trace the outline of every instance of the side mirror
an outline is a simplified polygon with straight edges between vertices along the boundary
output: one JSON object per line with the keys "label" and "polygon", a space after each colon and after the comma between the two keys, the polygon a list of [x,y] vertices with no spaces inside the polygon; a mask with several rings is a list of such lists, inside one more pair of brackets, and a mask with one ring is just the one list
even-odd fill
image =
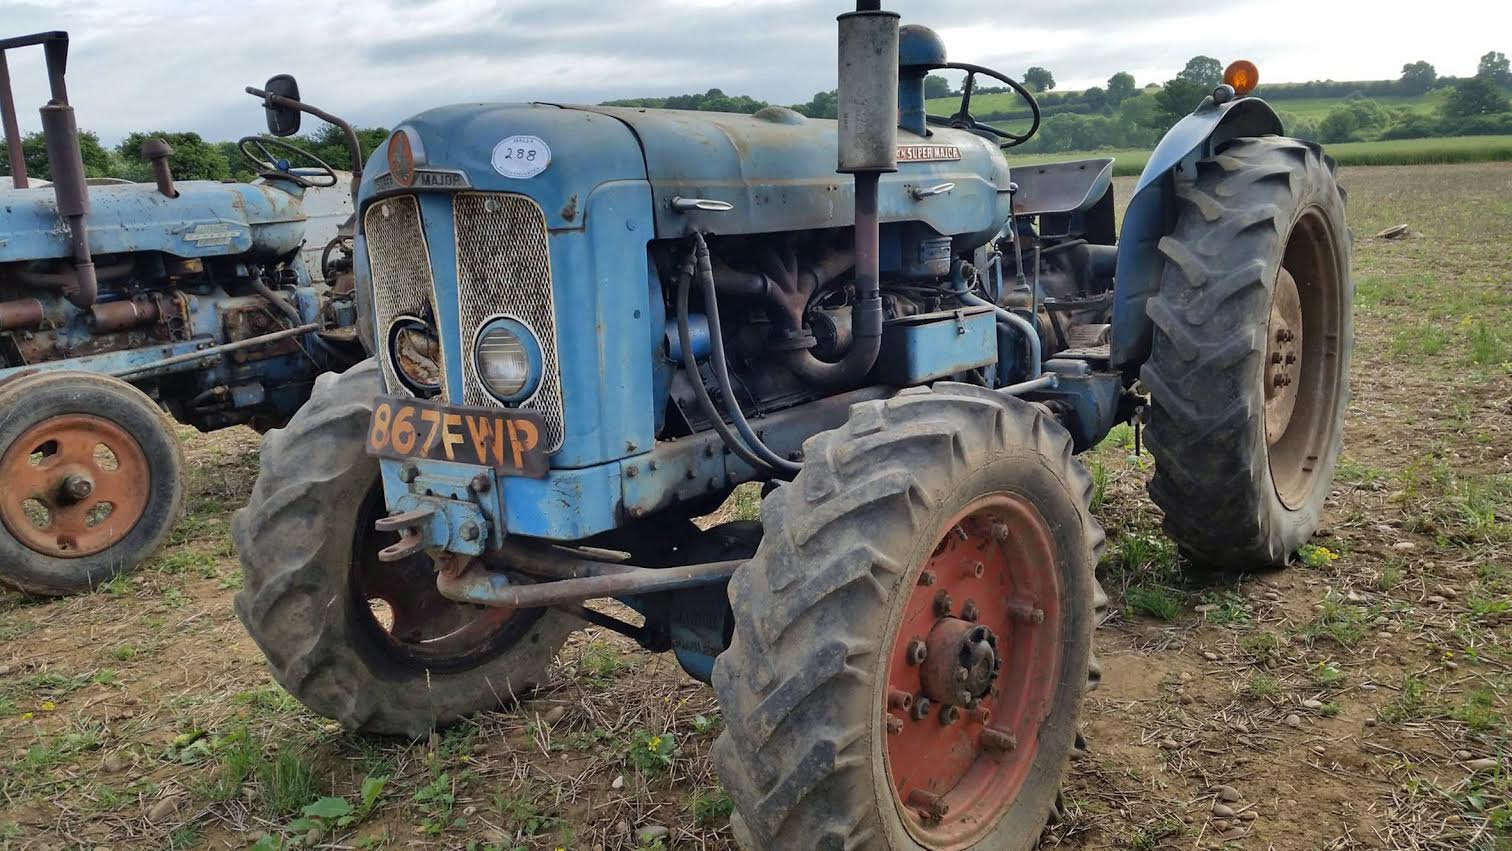
{"label": "side mirror", "polygon": [[[298,133],[300,128],[301,114],[298,109],[286,106],[275,106],[270,97],[265,99],[266,122],[269,133],[276,137],[287,137]],[[297,82],[292,75],[280,74],[269,79],[265,86],[265,93],[270,96],[278,96],[295,101],[299,100],[299,91]]]}

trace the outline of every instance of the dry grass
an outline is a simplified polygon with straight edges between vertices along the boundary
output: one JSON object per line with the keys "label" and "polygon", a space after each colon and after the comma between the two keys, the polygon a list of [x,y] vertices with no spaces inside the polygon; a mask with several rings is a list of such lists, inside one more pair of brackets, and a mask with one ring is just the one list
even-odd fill
{"label": "dry grass", "polygon": [[[1098,637],[1106,675],[1085,716],[1092,754],[1076,765],[1066,794],[1067,816],[1045,836],[1045,847],[1101,849],[1509,849],[1512,750],[1507,729],[1512,689],[1512,457],[1512,370],[1495,356],[1512,336],[1512,165],[1348,169],[1360,293],[1355,388],[1346,452],[1319,545],[1329,550],[1284,573],[1204,584],[1188,582],[1143,490],[1151,460],[1132,456],[1132,434],[1120,432],[1087,459],[1098,479],[1098,512],[1113,534],[1102,578],[1124,610]],[[488,714],[419,743],[352,736],[308,714],[271,681],[228,606],[240,576],[226,536],[230,513],[247,495],[255,467],[255,434],[186,435],[194,478],[191,515],[156,563],[91,595],[55,602],[0,596],[0,849],[305,847],[731,849],[725,800],[706,756],[721,723],[711,691],[681,674],[674,662],[592,629],[573,638],[543,690],[515,711]],[[1407,241],[1374,241],[1369,235],[1403,221],[1418,233]],[[728,514],[751,517],[757,500],[744,490]],[[1231,785],[1239,801],[1218,800]]]}

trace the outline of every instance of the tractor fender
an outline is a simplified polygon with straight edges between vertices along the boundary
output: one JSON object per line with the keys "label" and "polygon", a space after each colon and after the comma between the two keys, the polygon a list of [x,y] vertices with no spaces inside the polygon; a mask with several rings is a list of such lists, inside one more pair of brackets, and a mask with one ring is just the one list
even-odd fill
{"label": "tractor fender", "polygon": [[1118,247],[1110,354],[1113,365],[1127,372],[1136,371],[1151,351],[1152,325],[1145,311],[1146,301],[1157,289],[1164,262],[1158,252],[1158,242],[1168,232],[1175,217],[1175,182],[1195,179],[1195,162],[1212,155],[1219,146],[1235,138],[1284,134],[1282,123],[1273,109],[1262,99],[1245,97],[1219,104],[1209,95],[1194,112],[1177,122],[1158,143],[1139,179],[1124,216]]}

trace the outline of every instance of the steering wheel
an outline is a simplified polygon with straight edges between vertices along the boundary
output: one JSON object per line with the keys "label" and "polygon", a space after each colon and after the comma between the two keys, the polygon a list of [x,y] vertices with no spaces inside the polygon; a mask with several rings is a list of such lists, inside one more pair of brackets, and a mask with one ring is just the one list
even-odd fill
{"label": "steering wheel", "polygon": [[[238,151],[258,169],[261,175],[290,180],[301,186],[320,188],[335,186],[338,182],[337,174],[333,168],[315,155],[292,144],[276,138],[256,136],[242,137],[237,144]],[[288,168],[286,158],[276,157],[269,149],[270,145],[274,148],[315,163],[317,167]]]}
{"label": "steering wheel", "polygon": [[[926,115],[927,124],[966,130],[994,141],[1005,140],[1000,142],[1000,148],[1007,149],[1024,143],[1034,135],[1041,125],[1041,110],[1033,94],[1019,83],[997,71],[978,65],[952,62],[928,66],[932,69],[949,69],[965,71],[967,75],[962,90],[962,99],[959,109],[954,115],[947,117]],[[970,113],[971,102],[975,87],[976,78],[979,74],[1005,83],[1017,93],[1028,105],[1032,113],[1032,123],[1027,132],[1020,134],[1012,133],[977,120]]]}

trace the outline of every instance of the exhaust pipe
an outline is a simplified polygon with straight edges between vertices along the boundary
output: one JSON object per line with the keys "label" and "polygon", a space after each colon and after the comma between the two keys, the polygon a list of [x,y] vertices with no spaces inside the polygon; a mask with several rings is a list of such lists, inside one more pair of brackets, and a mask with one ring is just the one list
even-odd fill
{"label": "exhaust pipe", "polygon": [[[98,287],[96,273],[89,247],[85,218],[90,210],[85,171],[72,107],[68,104],[65,77],[69,40],[66,32],[54,31],[0,41],[0,55],[12,48],[36,45],[43,46],[52,99],[39,111],[53,182],[59,215],[68,222],[74,275],[64,285],[64,295],[75,306],[86,309],[96,302]],[[19,141],[12,129],[13,117],[6,114],[4,121],[8,146],[12,144],[11,161],[14,172],[18,161]],[[0,105],[14,105],[7,74],[0,82]],[[18,185],[26,184],[23,165],[23,177]],[[0,111],[12,112],[13,108]]]}
{"label": "exhaust pipe", "polygon": [[878,189],[881,174],[896,171],[899,14],[880,9],[880,0],[858,0],[856,11],[839,15],[838,132],[838,172],[853,174],[855,179],[854,252],[857,299],[852,311],[853,344],[840,363],[829,371],[829,379],[837,383],[858,381],[871,370],[881,349],[882,311],[880,299]]}

